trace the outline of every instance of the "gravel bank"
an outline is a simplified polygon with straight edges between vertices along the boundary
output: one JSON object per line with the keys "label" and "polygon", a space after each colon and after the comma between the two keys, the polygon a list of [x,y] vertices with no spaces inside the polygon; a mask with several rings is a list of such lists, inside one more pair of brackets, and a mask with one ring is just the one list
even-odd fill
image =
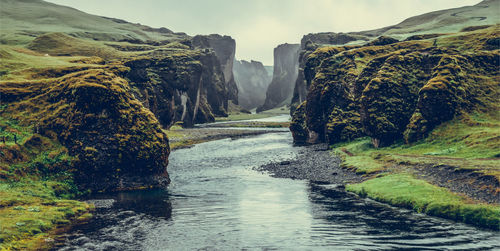
{"label": "gravel bank", "polygon": [[363,177],[340,167],[341,159],[332,155],[326,144],[320,144],[302,147],[296,160],[267,164],[256,168],[256,170],[270,173],[272,177],[298,179],[304,179],[312,181],[343,185],[349,183],[357,183],[362,181]]}

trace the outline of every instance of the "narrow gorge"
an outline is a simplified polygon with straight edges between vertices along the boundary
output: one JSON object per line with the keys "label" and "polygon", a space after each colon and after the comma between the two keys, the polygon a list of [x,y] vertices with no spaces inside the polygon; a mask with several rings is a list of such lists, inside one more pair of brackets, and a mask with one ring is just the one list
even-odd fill
{"label": "narrow gorge", "polygon": [[[232,3],[197,2],[197,9],[168,1],[138,4],[132,0],[111,8],[108,2],[76,1],[59,6],[60,0],[0,0],[0,250],[213,250],[280,249],[318,250],[415,249],[499,249],[500,217],[500,0],[465,0],[438,11],[442,3],[426,6],[431,12],[407,18],[397,24],[368,30],[351,27],[355,32],[311,32],[343,29],[325,25],[341,17],[330,15],[380,7],[378,3],[351,2],[345,6],[293,1],[282,7],[270,2]],[[91,14],[107,10],[134,21]],[[421,3],[393,3],[395,9],[408,5],[417,8]],[[166,23],[167,28],[137,23]],[[172,31],[171,27],[185,27],[187,33]],[[256,49],[272,43],[271,47],[256,54]],[[315,22],[305,18],[313,9]],[[234,29],[225,34],[214,28]],[[137,17],[129,15],[136,5]]]}

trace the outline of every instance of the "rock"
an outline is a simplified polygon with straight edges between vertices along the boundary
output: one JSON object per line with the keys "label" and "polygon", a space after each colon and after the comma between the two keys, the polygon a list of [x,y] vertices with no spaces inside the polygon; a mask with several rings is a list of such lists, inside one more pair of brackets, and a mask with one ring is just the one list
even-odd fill
{"label": "rock", "polygon": [[[317,67],[324,57],[329,55],[329,53],[321,55],[317,54],[318,57],[316,61],[308,60],[310,54],[312,54],[317,49],[326,45],[342,45],[353,41],[362,40],[369,40],[366,37],[352,34],[342,33],[324,32],[322,33],[311,33],[304,36],[301,40],[301,44],[299,54],[299,65],[298,76],[295,83],[293,95],[291,102],[291,107],[290,114],[292,115],[297,106],[305,100],[310,83],[314,75],[310,76],[310,72],[314,72],[314,68]],[[308,63],[307,72],[304,72],[306,68],[306,63]],[[308,77],[305,76],[309,73]]]}
{"label": "rock", "polygon": [[298,52],[301,45],[295,44],[282,44],[274,49],[274,68],[272,81],[269,85],[266,94],[265,103],[257,108],[257,112],[267,110],[278,107],[282,105],[290,103],[293,93],[293,87],[298,74]]}
{"label": "rock", "polygon": [[468,37],[469,41],[461,41],[457,43],[470,45],[461,51],[445,47],[436,47],[433,41],[408,41],[372,46],[368,45],[362,46],[321,47],[311,53],[307,53],[303,71],[304,82],[308,86],[306,100],[294,112],[290,128],[296,143],[314,143],[325,142],[332,144],[364,136],[370,136],[374,145],[378,147],[386,146],[404,138],[409,143],[422,139],[436,126],[461,114],[494,102],[495,77],[498,73],[499,51],[490,51],[486,43],[481,44],[476,40],[483,41],[490,31],[486,33]]}
{"label": "rock", "polygon": [[37,123],[40,128],[40,134],[50,138],[56,138],[68,151],[73,158],[69,169],[62,170],[73,174],[76,183],[82,191],[89,189],[93,191],[131,189],[143,187],[162,187],[170,183],[167,169],[169,150],[168,139],[155,116],[132,95],[128,82],[117,75],[127,70],[123,67],[110,67],[106,68],[78,71],[50,81],[40,80],[29,85],[37,85],[36,89],[28,89],[22,81],[3,84],[0,89],[0,94],[10,93],[9,106],[4,112],[30,113],[29,121],[23,123]]}
{"label": "rock", "polygon": [[[233,63],[235,59],[236,41],[229,36],[223,36],[216,34],[212,34],[207,36],[199,35],[193,37],[192,41],[192,45],[196,48],[209,48],[213,49],[221,65],[224,76],[226,88],[228,92],[228,100],[231,100],[234,104],[238,104],[238,89],[234,78],[233,71]],[[225,108],[227,111],[227,103]]]}
{"label": "rock", "polygon": [[233,72],[238,89],[238,102],[240,106],[246,109],[252,109],[264,103],[266,96],[266,91],[272,79],[272,74],[270,75],[261,62],[251,60],[250,62],[243,60],[239,61],[235,60],[233,68]]}
{"label": "rock", "polygon": [[365,45],[372,46],[381,46],[391,44],[398,42],[400,41],[391,37],[385,36],[381,36],[368,43]]}
{"label": "rock", "polygon": [[150,54],[124,62],[126,66],[130,67],[130,71],[125,75],[130,81],[134,94],[145,106],[153,112],[163,126],[168,128],[177,121],[182,121],[184,126],[190,127],[197,123],[214,122],[214,116],[227,116],[228,91],[225,86],[223,73],[218,59],[212,50],[185,50],[165,51],[159,50]]}

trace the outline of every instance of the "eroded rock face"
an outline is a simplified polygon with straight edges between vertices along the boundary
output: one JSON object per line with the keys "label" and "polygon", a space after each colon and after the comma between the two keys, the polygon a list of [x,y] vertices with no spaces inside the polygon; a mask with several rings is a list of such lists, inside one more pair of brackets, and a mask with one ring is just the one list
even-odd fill
{"label": "eroded rock face", "polygon": [[255,108],[265,102],[267,88],[270,83],[272,79],[272,75],[269,74],[261,62],[255,61],[247,62],[249,61],[241,60],[242,61],[235,60],[234,65],[233,71],[236,82],[238,89],[238,102],[240,106],[244,108],[249,110]]}
{"label": "eroded rock face", "polygon": [[273,78],[267,90],[265,102],[262,106],[258,107],[257,112],[271,109],[283,104],[289,104],[291,100],[293,93],[294,84],[297,78],[298,72],[298,55],[300,45],[296,44],[282,44],[274,49],[274,63]]}
{"label": "eroded rock face", "polygon": [[[423,139],[434,127],[459,115],[488,103],[498,86],[495,79],[499,72],[498,66],[499,54],[498,50],[490,51],[486,41],[490,34],[486,33],[459,39],[460,44],[469,44],[460,50],[444,47],[436,47],[433,41],[417,41],[397,42],[391,39],[381,38],[378,45],[327,47],[319,48],[307,55],[303,70],[304,82],[308,85],[306,99],[293,114],[291,129],[296,142],[301,143],[306,142],[310,143],[325,142],[332,144],[364,136],[370,136],[375,146],[387,146],[400,139],[411,142]],[[451,43],[456,40],[450,39],[446,43]]]}
{"label": "eroded rock face", "polygon": [[319,48],[328,45],[342,45],[353,41],[362,40],[367,40],[366,37],[345,33],[323,32],[325,33],[311,33],[302,37],[299,54],[299,62],[298,75],[295,83],[293,95],[291,102],[291,108],[290,113],[292,116],[297,106],[306,100],[307,91],[310,85],[311,75],[307,79],[305,74],[311,74],[304,72],[307,63],[310,65],[314,64],[314,67],[309,66],[309,71],[320,63],[322,59],[318,59],[313,62],[308,62],[309,55]]}
{"label": "eroded rock face", "polygon": [[169,150],[168,139],[155,116],[132,95],[127,81],[115,74],[121,74],[127,69],[121,68],[94,69],[80,71],[49,81],[44,80],[34,83],[37,89],[32,89],[21,83],[5,84],[0,92],[9,96],[9,109],[4,112],[30,112],[30,120],[23,123],[36,124],[40,134],[56,139],[68,149],[68,153],[72,156],[71,169],[65,171],[73,173],[76,184],[83,190],[89,189],[93,191],[137,189],[143,187],[161,187],[170,183],[167,169]]}
{"label": "eroded rock face", "polygon": [[[203,35],[198,35],[192,38],[192,44],[197,48],[208,48],[213,49],[221,65],[224,76],[226,88],[228,92],[228,99],[232,101],[234,104],[238,104],[238,90],[233,74],[233,63],[235,59],[236,41],[229,36],[223,36],[216,34],[213,34],[205,36]],[[225,108],[227,111],[227,104]]]}
{"label": "eroded rock face", "polygon": [[130,71],[125,75],[130,81],[135,96],[148,108],[154,113],[162,125],[167,128],[177,121],[182,121],[184,126],[188,127],[198,123],[214,122],[214,116],[227,116],[228,92],[225,85],[224,76],[217,57],[212,50],[183,50],[163,51],[159,50],[153,53],[124,62],[126,66],[130,67]]}

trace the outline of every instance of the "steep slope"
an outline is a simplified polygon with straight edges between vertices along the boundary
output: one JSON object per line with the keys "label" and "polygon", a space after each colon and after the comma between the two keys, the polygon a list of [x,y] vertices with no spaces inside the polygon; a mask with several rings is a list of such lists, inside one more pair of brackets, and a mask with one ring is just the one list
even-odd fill
{"label": "steep slope", "polygon": [[258,107],[257,112],[271,109],[284,104],[289,104],[293,94],[294,85],[298,72],[298,56],[300,45],[296,44],[282,44],[274,49],[274,68],[272,81],[269,85],[266,94],[265,103]]}
{"label": "steep slope", "polygon": [[227,116],[228,91],[225,85],[224,76],[218,58],[212,50],[196,50],[176,49],[174,50],[157,50],[153,52],[143,54],[135,58],[124,60],[124,65],[130,67],[130,71],[125,75],[130,81],[134,95],[148,108],[153,112],[164,127],[168,128],[177,121],[182,121],[184,126],[190,127],[197,123],[214,122],[214,116]]}
{"label": "steep slope", "polygon": [[[87,70],[83,69],[60,77],[21,82],[2,82],[0,86],[0,94],[2,98],[2,107],[0,114],[2,120],[15,121],[31,132],[32,136],[24,141],[20,140],[21,148],[1,149],[5,151],[15,151],[22,156],[24,147],[33,148],[42,148],[44,137],[58,141],[65,147],[72,160],[70,165],[61,170],[52,170],[52,172],[71,172],[81,190],[90,189],[94,191],[128,189],[153,186],[157,187],[166,185],[169,181],[166,170],[169,152],[168,140],[153,114],[134,98],[126,81],[116,75],[127,69],[103,67]],[[14,164],[20,161],[2,155],[2,163]],[[24,170],[29,174],[35,170]]]}
{"label": "steep slope", "polygon": [[[11,152],[1,162],[15,165],[29,174],[32,163],[39,155],[33,153],[49,147],[68,149],[60,152],[72,161],[63,168],[68,170],[78,187],[94,191],[128,189],[163,186],[168,183],[167,165],[169,152],[168,139],[162,130],[180,120],[184,126],[214,121],[214,116],[227,116],[227,106],[229,94],[224,72],[232,68],[235,47],[233,38],[215,35],[209,36],[210,43],[202,48],[192,45],[197,43],[194,39],[184,34],[176,34],[165,28],[156,29],[119,20],[90,15],[71,8],[36,0],[15,1],[1,0],[1,56],[0,86],[1,93],[0,118],[2,122],[0,132],[16,144],[2,146],[2,153]],[[31,134],[53,143],[44,146],[22,147],[18,149],[17,144],[24,145]],[[231,45],[227,51],[220,51],[227,43]],[[59,169],[49,169],[49,173],[57,173]],[[1,166],[10,173],[8,166]],[[229,80],[233,76],[229,70]]]}
{"label": "steep slope", "polygon": [[236,83],[239,91],[238,94],[238,102],[240,106],[246,109],[250,110],[264,103],[266,95],[266,90],[272,79],[272,75],[269,74],[261,62],[255,61],[250,62],[243,60],[235,60],[234,65],[233,71]]}

